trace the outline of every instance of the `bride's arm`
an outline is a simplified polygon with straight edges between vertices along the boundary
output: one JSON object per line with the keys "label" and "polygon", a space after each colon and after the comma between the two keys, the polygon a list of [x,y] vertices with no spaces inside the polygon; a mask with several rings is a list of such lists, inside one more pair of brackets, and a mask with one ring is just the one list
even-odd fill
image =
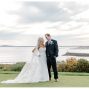
{"label": "bride's arm", "polygon": [[32,51],[34,54],[34,52],[36,49],[35,47]]}
{"label": "bride's arm", "polygon": [[32,51],[34,55],[39,56],[40,56],[39,49],[38,51],[35,47]]}

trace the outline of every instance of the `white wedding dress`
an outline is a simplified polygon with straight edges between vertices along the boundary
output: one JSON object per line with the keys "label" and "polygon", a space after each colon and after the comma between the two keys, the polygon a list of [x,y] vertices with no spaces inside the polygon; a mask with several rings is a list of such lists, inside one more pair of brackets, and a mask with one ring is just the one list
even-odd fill
{"label": "white wedding dress", "polygon": [[36,49],[33,54],[31,61],[27,62],[24,66],[22,70],[17,77],[13,80],[2,81],[1,83],[32,83],[39,82],[48,81],[49,79],[48,71],[47,66],[46,59],[47,61],[46,57],[46,53],[45,52],[46,48],[40,48],[39,51]]}

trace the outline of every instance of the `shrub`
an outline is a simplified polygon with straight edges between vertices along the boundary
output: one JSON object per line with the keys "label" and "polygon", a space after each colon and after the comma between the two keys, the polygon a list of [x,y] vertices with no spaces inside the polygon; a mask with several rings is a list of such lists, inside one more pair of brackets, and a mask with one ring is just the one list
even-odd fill
{"label": "shrub", "polygon": [[62,61],[59,63],[58,70],[58,71],[65,72],[75,72],[76,70],[77,64],[77,60],[75,58],[71,57],[72,58],[68,58],[66,61]]}
{"label": "shrub", "polygon": [[13,64],[2,64],[2,70],[6,71],[10,71],[10,69],[12,65]]}
{"label": "shrub", "polygon": [[4,67],[2,66],[4,65],[0,64],[0,70]]}
{"label": "shrub", "polygon": [[21,71],[21,70],[23,67],[25,63],[23,62],[19,62],[15,64],[0,64],[0,70],[7,71]]}
{"label": "shrub", "polygon": [[76,58],[70,57],[72,58],[69,58],[65,61],[63,61],[59,62],[58,67],[58,71],[65,72],[89,72],[89,61],[88,61],[85,59],[79,59],[77,60]]}
{"label": "shrub", "polygon": [[69,72],[75,72],[77,67],[77,62],[76,58],[70,57],[72,58],[68,58],[66,61],[66,71]]}
{"label": "shrub", "polygon": [[66,71],[66,65],[65,61],[61,61],[63,62],[59,62],[58,69],[58,71],[62,72]]}
{"label": "shrub", "polygon": [[79,59],[77,65],[77,71],[80,72],[89,72],[89,61],[88,61],[84,59]]}
{"label": "shrub", "polygon": [[11,71],[21,71],[21,70],[23,67],[25,63],[17,63],[15,64],[11,67]]}

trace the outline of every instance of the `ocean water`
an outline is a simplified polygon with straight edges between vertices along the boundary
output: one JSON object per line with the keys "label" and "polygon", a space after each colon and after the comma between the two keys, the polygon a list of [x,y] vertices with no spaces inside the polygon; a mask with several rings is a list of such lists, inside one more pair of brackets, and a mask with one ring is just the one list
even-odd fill
{"label": "ocean water", "polygon": [[[22,62],[26,62],[31,60],[32,56],[32,49],[35,47],[0,47],[0,61],[1,65],[3,63],[11,63]],[[76,54],[77,50],[79,52],[79,50],[81,51],[80,52],[85,52],[89,53],[89,50],[88,49],[84,50],[86,49],[82,49],[76,50],[78,49],[74,49],[74,47],[59,47],[59,56],[57,57],[57,61],[65,60],[70,57],[72,56],[62,56],[67,52],[68,52],[72,51],[73,53],[73,49]],[[85,58],[89,59],[88,57],[78,57],[74,56],[77,58]]]}

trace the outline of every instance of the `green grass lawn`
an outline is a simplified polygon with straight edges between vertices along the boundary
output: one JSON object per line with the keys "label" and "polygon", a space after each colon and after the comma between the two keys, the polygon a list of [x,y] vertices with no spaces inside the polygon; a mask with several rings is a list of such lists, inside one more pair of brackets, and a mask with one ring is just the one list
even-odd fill
{"label": "green grass lawn", "polygon": [[[89,73],[76,73],[72,72],[74,73],[70,72],[59,72],[59,78],[58,82],[54,82],[54,80],[52,77],[52,81],[46,82],[34,83],[30,83],[16,84],[2,84],[0,83],[0,86],[1,87],[89,87]],[[9,79],[14,79],[18,74],[18,72],[10,71],[0,71],[0,81],[1,83],[1,81]]]}

